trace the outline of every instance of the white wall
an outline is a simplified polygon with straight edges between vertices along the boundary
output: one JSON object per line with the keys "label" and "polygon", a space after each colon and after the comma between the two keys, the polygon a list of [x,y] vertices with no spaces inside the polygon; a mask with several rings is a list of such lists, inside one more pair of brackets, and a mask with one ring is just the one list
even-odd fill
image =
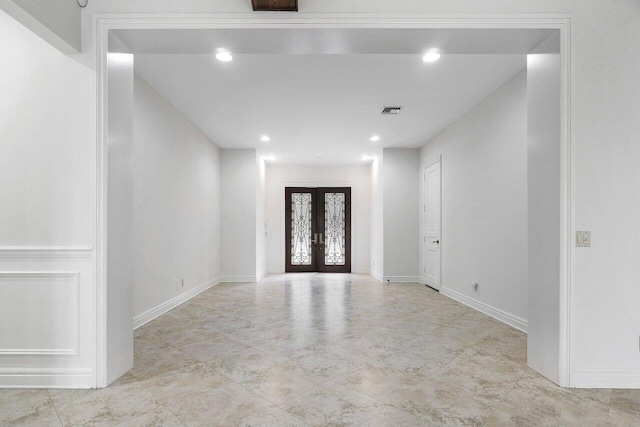
{"label": "white wall", "polygon": [[221,254],[222,280],[226,281],[251,282],[256,280],[257,271],[256,267],[257,251],[256,229],[257,215],[257,162],[255,149],[222,149],[221,154]]}
{"label": "white wall", "polygon": [[[350,2],[328,0],[301,3],[301,13],[290,15],[297,20],[307,12],[322,14],[375,14],[380,17],[402,14],[457,17],[494,14],[530,17],[556,14],[571,18],[571,120],[574,229],[592,230],[593,246],[575,251],[572,302],[572,384],[580,386],[640,386],[640,359],[638,351],[638,336],[640,288],[637,284],[640,268],[640,173],[637,166],[640,162],[640,73],[640,5],[637,0],[598,1],[594,0],[541,0],[534,2],[477,1],[471,0],[428,2],[417,0]],[[20,38],[10,29],[9,37],[2,37],[4,62],[12,65],[1,69],[3,101],[2,108],[10,112],[11,129],[22,126],[24,133],[12,142],[8,152],[30,154],[13,161],[3,154],[1,161],[10,164],[11,180],[3,180],[2,192],[18,203],[7,203],[10,221],[1,220],[4,236],[11,235],[15,245],[29,245],[28,241],[65,240],[74,244],[88,242],[82,238],[92,233],[96,217],[93,184],[96,171],[92,159],[95,154],[95,134],[92,128],[96,111],[91,102],[95,93],[90,76],[66,58],[52,57],[52,51],[30,45],[17,48],[13,43]],[[216,13],[250,12],[249,3],[230,0],[211,2],[186,2],[179,0],[112,0],[108,2],[91,1],[83,13],[83,44],[87,63],[96,63],[92,47],[92,20],[97,13]],[[32,183],[42,183],[41,197],[26,197]],[[51,126],[33,127],[34,117]],[[79,196],[66,205],[60,197]],[[41,232],[25,228],[24,218]],[[93,290],[96,284],[90,278],[86,285]],[[85,325],[92,319],[83,316]],[[32,138],[31,131],[42,137]]]}
{"label": "white wall", "polygon": [[383,279],[394,282],[419,282],[418,245],[419,221],[418,205],[419,149],[405,149],[389,148],[383,150],[382,164],[383,212],[383,253],[384,261],[383,270],[384,274]]}
{"label": "white wall", "polygon": [[256,186],[256,266],[257,278],[263,277],[267,271],[267,244],[266,239],[267,235],[266,214],[266,161],[261,157],[257,155],[256,162],[257,179]]}
{"label": "white wall", "polygon": [[[519,73],[423,147],[420,152],[420,268],[423,273],[425,265],[425,244],[422,239],[425,231],[425,215],[422,207],[425,202],[425,191],[422,176],[426,164],[441,156],[442,190],[442,287],[441,292],[487,312],[521,329],[526,329],[527,307],[527,76],[526,69]],[[470,285],[478,281],[479,287],[474,291]],[[523,55],[523,68],[527,64]]]}
{"label": "white wall", "polygon": [[352,273],[368,273],[370,269],[369,265],[370,253],[370,170],[368,166],[307,166],[280,165],[268,164],[267,169],[267,266],[269,273],[281,273],[285,271],[285,248],[284,199],[286,186],[307,186],[314,187],[333,186],[352,187]]}
{"label": "white wall", "polygon": [[107,229],[107,303],[109,307],[107,322],[107,384],[111,383],[128,371],[133,367],[133,293],[134,271],[134,208],[133,167],[134,143],[133,139],[134,99],[134,58],[132,54],[110,53],[107,58],[109,82],[107,99],[109,112],[107,128],[108,138],[107,220],[109,225]]}
{"label": "white wall", "polygon": [[528,300],[530,324],[528,339],[528,365],[556,383],[560,380],[560,362],[558,357],[560,349],[560,247],[561,220],[560,213],[561,195],[559,190],[561,157],[560,143],[561,133],[560,108],[561,103],[560,90],[561,81],[560,77],[561,61],[559,53],[559,38],[553,35],[531,52],[528,58],[528,213],[529,220],[528,227],[529,240],[528,246]]}
{"label": "white wall", "polygon": [[184,294],[190,294],[217,282],[220,276],[220,149],[199,131],[142,79],[135,76],[134,143],[134,225],[133,230],[134,252],[134,287],[133,292],[134,316],[138,319],[146,313],[145,321],[151,320],[151,316],[159,314],[158,307]]}
{"label": "white wall", "polygon": [[0,0],[0,8],[55,47],[65,53],[78,53],[81,48],[81,9],[76,0]]}
{"label": "white wall", "polygon": [[92,250],[95,214],[94,186],[95,90],[92,72],[64,55],[0,10],[0,50],[3,64],[0,71],[0,386],[65,386],[88,387],[94,385],[95,347],[95,282],[93,278]]}
{"label": "white wall", "polygon": [[383,153],[379,153],[373,160],[370,167],[371,181],[371,198],[370,202],[371,216],[371,223],[370,232],[371,240],[370,249],[371,253],[370,260],[370,274],[382,282],[384,274],[384,258],[383,211],[383,182],[382,171]]}

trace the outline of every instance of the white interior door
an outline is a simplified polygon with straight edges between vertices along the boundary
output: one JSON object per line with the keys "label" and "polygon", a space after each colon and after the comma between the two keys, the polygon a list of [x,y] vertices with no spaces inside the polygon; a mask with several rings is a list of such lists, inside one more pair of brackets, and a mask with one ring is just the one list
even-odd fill
{"label": "white interior door", "polygon": [[426,257],[425,262],[426,284],[431,287],[439,290],[441,286],[441,170],[440,159],[426,167],[424,171],[425,191],[425,238],[424,240]]}

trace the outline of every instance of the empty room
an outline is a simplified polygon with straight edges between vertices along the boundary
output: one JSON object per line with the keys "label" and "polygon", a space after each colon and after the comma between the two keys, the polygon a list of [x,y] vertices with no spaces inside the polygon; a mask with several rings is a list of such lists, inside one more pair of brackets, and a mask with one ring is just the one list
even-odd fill
{"label": "empty room", "polygon": [[0,208],[0,425],[488,425],[638,425],[640,421],[640,365],[637,273],[640,245],[638,156],[640,67],[633,53],[639,48],[640,4],[627,0],[609,6],[568,1],[524,5],[418,2],[355,4],[304,1],[150,2],[60,0],[42,5],[20,0],[0,2],[0,43],[6,58],[0,76],[2,99]]}

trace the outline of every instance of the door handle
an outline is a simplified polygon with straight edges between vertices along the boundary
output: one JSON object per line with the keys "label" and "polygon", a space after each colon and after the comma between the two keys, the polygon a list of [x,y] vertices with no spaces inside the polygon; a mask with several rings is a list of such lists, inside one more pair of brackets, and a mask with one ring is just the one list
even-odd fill
{"label": "door handle", "polygon": [[432,241],[432,243],[439,244],[440,243],[439,240],[435,240],[437,241]]}
{"label": "door handle", "polygon": [[324,244],[323,237],[323,233],[320,233],[319,237],[319,241],[320,245],[323,245]]}
{"label": "door handle", "polygon": [[316,244],[318,243],[318,233],[314,233],[314,236],[311,242],[311,243],[315,245]]}

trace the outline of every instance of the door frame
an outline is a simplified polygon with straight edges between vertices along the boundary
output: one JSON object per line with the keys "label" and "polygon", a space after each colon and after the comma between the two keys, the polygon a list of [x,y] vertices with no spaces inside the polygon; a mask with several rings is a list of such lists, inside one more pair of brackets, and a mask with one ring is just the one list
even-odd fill
{"label": "door frame", "polygon": [[[297,187],[285,187],[285,199],[284,206],[285,218],[284,227],[285,273],[306,272],[331,273],[352,273],[352,204],[351,187],[324,186],[320,187]],[[322,207],[324,202],[322,202],[323,195],[330,192],[342,193],[346,194],[345,203],[345,263],[341,265],[325,265],[322,260],[326,252],[326,245],[321,249],[322,243],[311,245],[311,253],[312,261],[310,265],[289,265],[291,254],[291,222],[292,218],[291,197],[294,193],[312,193],[312,220],[311,235],[318,236],[321,242],[323,235],[326,243],[326,230],[323,225],[326,218],[326,213]]]}
{"label": "door frame", "polygon": [[[285,246],[286,238],[286,226],[287,226],[285,214],[285,192],[287,187],[308,188],[317,188],[324,187],[331,188],[340,187],[349,188],[351,192],[352,212],[352,220],[353,222],[353,217],[354,183],[350,183],[316,182],[304,182],[300,183],[283,183],[279,195],[279,210],[280,231],[278,239],[279,243],[280,265],[280,270],[282,273],[286,272],[286,250]],[[350,238],[351,246],[351,261],[355,259],[356,249],[356,245],[354,245],[354,228],[352,225]],[[353,265],[351,265],[351,270],[353,273]]]}
{"label": "door frame", "polygon": [[[321,208],[322,199],[322,195],[328,193],[333,192],[338,193],[345,190],[345,214],[348,213],[345,217],[345,247],[349,249],[345,251],[345,265],[326,265],[323,263],[317,263],[318,272],[334,273],[351,273],[352,271],[352,213],[352,196],[350,187],[328,186],[330,187],[317,187],[318,221],[318,225],[323,231],[325,242],[327,241],[327,236],[326,229],[322,229],[322,222],[319,218],[326,219],[326,214],[325,210]],[[323,258],[326,253],[327,244],[325,244],[322,252]],[[348,270],[347,272],[339,271],[341,270]]]}
{"label": "door frame", "polygon": [[107,132],[108,111],[107,88],[107,59],[109,31],[119,29],[148,29],[291,28],[368,28],[379,29],[392,28],[415,29],[445,28],[452,29],[554,29],[560,32],[561,56],[561,121],[560,210],[561,231],[560,236],[560,312],[559,316],[560,332],[560,385],[566,387],[571,386],[573,337],[572,326],[575,250],[572,237],[575,230],[575,190],[571,183],[575,172],[573,167],[575,153],[572,149],[571,114],[571,14],[439,14],[435,15],[423,14],[313,14],[299,13],[294,16],[243,14],[195,14],[189,15],[174,13],[159,15],[150,13],[119,13],[115,14],[94,14],[93,19],[93,39],[96,56],[96,118],[95,195],[96,207],[94,245],[94,275],[96,294],[96,361],[94,369],[95,387],[105,387],[107,383],[107,256],[107,163],[108,155]]}
{"label": "door frame", "polygon": [[424,177],[423,183],[424,189],[423,193],[424,201],[423,235],[424,237],[423,242],[421,242],[421,246],[423,249],[423,255],[422,260],[424,263],[424,269],[421,275],[423,279],[423,283],[427,284],[427,279],[428,275],[426,270],[427,266],[427,218],[426,211],[427,199],[426,170],[430,167],[436,164],[439,164],[440,179],[440,241],[440,282],[437,291],[442,287],[443,280],[442,257],[443,244],[442,231],[442,224],[443,220],[442,215],[442,155],[438,155],[436,158],[425,163],[422,168],[422,173]]}
{"label": "door frame", "polygon": [[317,192],[317,188],[307,187],[287,187],[285,190],[285,200],[284,204],[285,218],[285,229],[284,227],[285,237],[284,247],[285,253],[285,273],[287,268],[293,273],[298,272],[318,272],[318,248],[317,244],[312,242],[310,246],[311,252],[311,265],[287,265],[287,261],[291,256],[291,222],[293,214],[292,209],[287,207],[291,205],[291,196],[295,193],[307,193],[311,194],[312,211],[311,220],[311,235],[317,235],[317,207],[318,201]]}

